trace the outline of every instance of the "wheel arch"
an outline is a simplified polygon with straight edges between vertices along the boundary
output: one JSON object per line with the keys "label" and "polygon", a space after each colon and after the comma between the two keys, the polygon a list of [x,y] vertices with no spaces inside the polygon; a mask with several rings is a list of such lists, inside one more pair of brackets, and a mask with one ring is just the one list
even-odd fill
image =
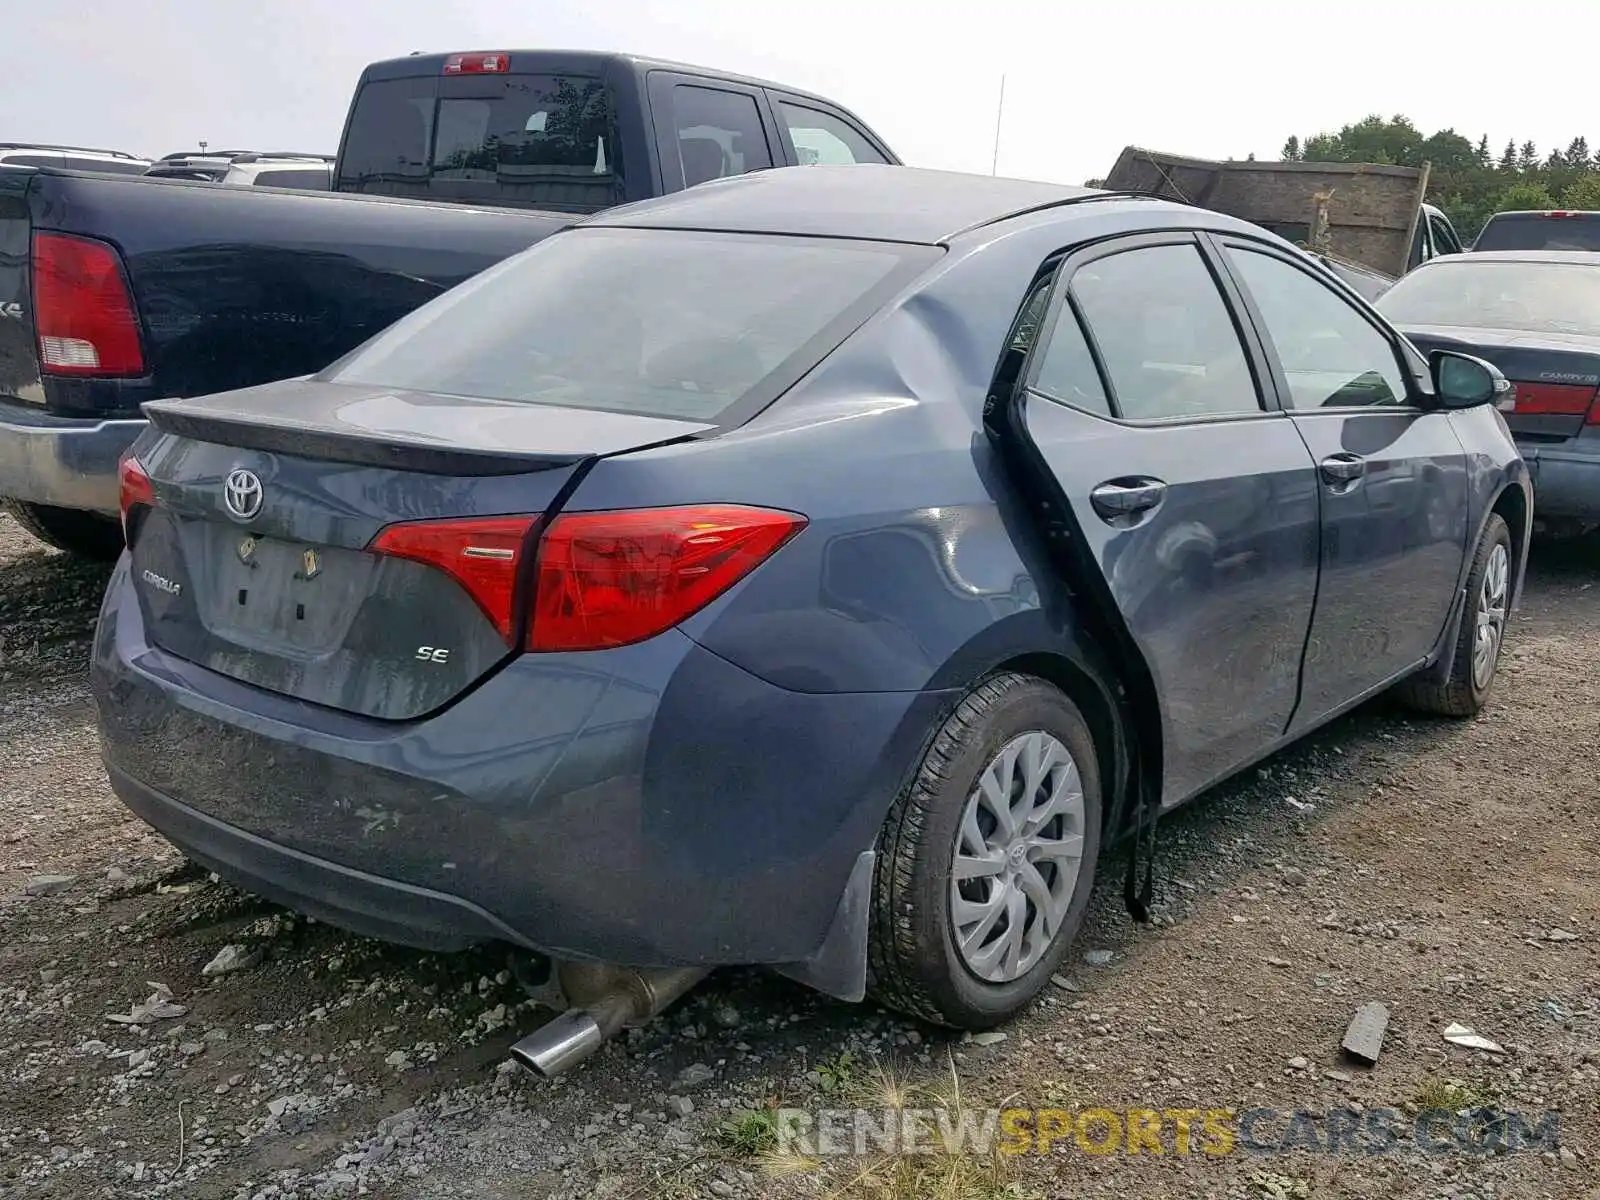
{"label": "wheel arch", "polygon": [[1530,548],[1533,505],[1526,482],[1516,479],[1507,481],[1491,503],[1480,526],[1477,537],[1481,540],[1483,527],[1491,514],[1500,515],[1507,525],[1511,535],[1513,556],[1512,593],[1509,602],[1513,609],[1520,602],[1526,565]]}
{"label": "wheel arch", "polygon": [[1427,666],[1419,672],[1417,678],[1424,685],[1440,685],[1449,677],[1452,650],[1456,643],[1466,611],[1466,586],[1473,558],[1491,517],[1498,515],[1506,522],[1511,537],[1513,566],[1509,607],[1514,609],[1520,602],[1531,539],[1532,499],[1526,478],[1511,476],[1503,481],[1483,510],[1464,550],[1458,578],[1448,615]]}

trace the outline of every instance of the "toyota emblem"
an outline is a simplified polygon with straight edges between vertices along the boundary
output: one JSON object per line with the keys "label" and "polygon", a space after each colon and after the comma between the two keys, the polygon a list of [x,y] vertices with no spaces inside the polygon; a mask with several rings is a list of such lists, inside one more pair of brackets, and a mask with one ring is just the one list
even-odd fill
{"label": "toyota emblem", "polygon": [[254,519],[260,512],[263,502],[263,488],[259,477],[249,469],[237,468],[230,472],[225,481],[223,498],[225,507],[230,516],[238,521],[247,522]]}

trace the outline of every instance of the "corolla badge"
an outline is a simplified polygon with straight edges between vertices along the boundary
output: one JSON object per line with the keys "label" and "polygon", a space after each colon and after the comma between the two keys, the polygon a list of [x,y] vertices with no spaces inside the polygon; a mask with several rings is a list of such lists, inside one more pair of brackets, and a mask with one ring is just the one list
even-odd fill
{"label": "corolla badge", "polygon": [[259,477],[253,472],[244,468],[235,468],[226,478],[223,491],[224,505],[229,515],[237,520],[246,522],[254,519],[260,512],[263,502],[263,488]]}

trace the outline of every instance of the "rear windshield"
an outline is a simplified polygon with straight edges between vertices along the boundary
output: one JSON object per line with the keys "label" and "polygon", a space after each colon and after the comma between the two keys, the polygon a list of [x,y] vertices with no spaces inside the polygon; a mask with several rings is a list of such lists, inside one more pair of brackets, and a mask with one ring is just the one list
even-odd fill
{"label": "rear windshield", "polygon": [[762,389],[771,397],[823,357],[892,292],[940,252],[929,247],[661,230],[583,229],[562,233],[487,271],[410,314],[319,376],[334,382],[713,422],[736,403]]}
{"label": "rear windshield", "polygon": [[1404,276],[1375,303],[1388,320],[1399,326],[1443,326],[1600,335],[1600,264],[1548,262],[1496,262],[1465,254],[1439,259]]}
{"label": "rear windshield", "polygon": [[1552,216],[1539,213],[1506,214],[1492,217],[1480,233],[1473,246],[1473,250],[1571,250],[1600,251],[1600,212],[1583,212]]}
{"label": "rear windshield", "polygon": [[367,82],[358,91],[340,160],[339,190],[585,212],[620,204],[624,198],[615,97],[602,80],[578,75],[523,74],[427,76]]}

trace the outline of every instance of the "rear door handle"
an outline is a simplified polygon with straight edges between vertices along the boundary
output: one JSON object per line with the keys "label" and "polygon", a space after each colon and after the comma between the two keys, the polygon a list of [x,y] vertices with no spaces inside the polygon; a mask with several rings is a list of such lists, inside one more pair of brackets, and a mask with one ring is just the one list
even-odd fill
{"label": "rear door handle", "polygon": [[1107,521],[1129,518],[1153,509],[1160,503],[1166,493],[1166,485],[1158,480],[1145,479],[1107,482],[1095,488],[1090,494],[1090,502],[1097,514]]}
{"label": "rear door handle", "polygon": [[1330,484],[1348,484],[1357,480],[1364,474],[1365,460],[1357,455],[1342,453],[1324,458],[1319,465],[1320,472],[1324,480]]}

